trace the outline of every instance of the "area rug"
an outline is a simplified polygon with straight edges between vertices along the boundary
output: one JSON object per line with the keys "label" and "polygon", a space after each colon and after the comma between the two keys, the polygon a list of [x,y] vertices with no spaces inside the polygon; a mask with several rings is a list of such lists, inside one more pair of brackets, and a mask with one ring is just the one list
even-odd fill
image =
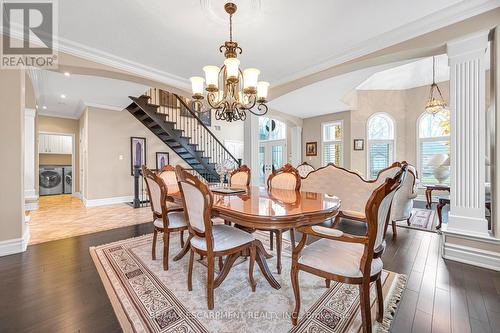
{"label": "area rug", "polygon": [[431,231],[435,231],[436,215],[435,211],[427,209],[413,208],[410,219],[410,224],[408,227],[407,221],[398,221],[397,224],[398,226],[421,230]]}
{"label": "area rug", "polygon": [[[196,260],[193,271],[193,291],[189,292],[187,286],[188,254],[178,262],[170,261],[169,271],[163,271],[161,255],[162,243],[158,241],[157,261],[151,260],[151,250],[152,234],[124,240],[113,243],[90,248],[90,252],[122,328],[126,332],[309,332],[360,332],[361,320],[359,309],[359,295],[357,286],[332,282],[331,288],[327,289],[324,280],[304,272],[300,272],[301,309],[299,323],[296,327],[292,326],[290,318],[295,303],[290,278],[291,255],[287,249],[282,256],[283,271],[281,275],[276,274],[275,257],[268,260],[270,268],[282,288],[278,290],[273,289],[267,282],[256,265],[254,276],[257,283],[256,291],[252,292],[248,280],[248,261],[235,265],[224,282],[215,291],[215,310],[207,310],[206,286],[207,272],[202,262]],[[376,309],[376,295],[374,284],[371,291],[373,327],[375,332],[388,332],[395,311],[406,281],[406,276],[383,270],[382,278],[385,309],[384,318],[382,325],[375,321]],[[178,237],[173,237],[170,242],[172,258],[180,247]],[[256,234],[267,247],[268,233]]]}

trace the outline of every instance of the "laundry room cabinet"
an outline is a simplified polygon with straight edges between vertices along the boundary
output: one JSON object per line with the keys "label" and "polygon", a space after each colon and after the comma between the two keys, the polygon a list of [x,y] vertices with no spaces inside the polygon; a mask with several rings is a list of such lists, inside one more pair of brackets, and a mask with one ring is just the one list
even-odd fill
{"label": "laundry room cabinet", "polygon": [[39,136],[39,153],[44,154],[44,153],[49,154],[72,154],[72,137],[67,135],[51,134],[41,133]]}

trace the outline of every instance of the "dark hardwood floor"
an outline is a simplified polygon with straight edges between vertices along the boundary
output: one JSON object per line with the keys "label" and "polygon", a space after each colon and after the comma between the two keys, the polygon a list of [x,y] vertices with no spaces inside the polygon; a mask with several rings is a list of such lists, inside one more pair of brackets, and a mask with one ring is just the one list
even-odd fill
{"label": "dark hardwood floor", "polygon": [[[30,246],[24,253],[0,258],[0,332],[117,332],[121,330],[89,254],[89,247],[152,232],[151,224],[144,224]],[[408,282],[392,327],[392,332],[500,332],[500,273],[444,260],[439,256],[439,236],[434,233],[398,228],[398,236],[393,238],[390,230],[387,236],[387,248],[383,257],[385,269],[408,275]]]}

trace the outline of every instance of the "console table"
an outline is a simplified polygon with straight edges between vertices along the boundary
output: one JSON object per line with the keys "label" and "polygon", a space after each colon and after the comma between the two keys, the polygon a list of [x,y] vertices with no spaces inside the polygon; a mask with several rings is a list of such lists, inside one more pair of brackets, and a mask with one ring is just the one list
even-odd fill
{"label": "console table", "polygon": [[445,191],[450,192],[450,186],[443,184],[439,184],[435,185],[425,185],[426,189],[425,193],[426,199],[426,208],[429,209],[431,208],[432,202],[432,191],[436,190],[441,191]]}

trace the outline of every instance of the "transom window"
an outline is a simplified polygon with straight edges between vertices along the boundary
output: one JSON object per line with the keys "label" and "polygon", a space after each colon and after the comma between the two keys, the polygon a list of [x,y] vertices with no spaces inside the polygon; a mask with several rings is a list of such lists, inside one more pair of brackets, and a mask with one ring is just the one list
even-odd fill
{"label": "transom window", "polygon": [[277,120],[264,117],[259,117],[259,140],[263,141],[270,140],[280,140],[286,138],[286,124],[282,122]]}
{"label": "transom window", "polygon": [[438,181],[435,177],[435,169],[441,167],[449,168],[450,142],[450,115],[448,110],[444,110],[434,115],[426,113],[423,113],[420,117],[417,124],[418,138],[418,170],[422,184],[437,184],[439,183],[450,184],[450,179]]}
{"label": "transom window", "polygon": [[394,121],[388,114],[382,113],[373,114],[368,120],[367,125],[367,135],[368,139],[367,152],[368,156],[367,161],[368,176],[371,178],[375,178],[380,171],[390,165],[394,159]]}
{"label": "transom window", "polygon": [[343,126],[342,121],[335,121],[335,122],[322,123],[322,153],[323,165],[326,165],[328,163],[334,163],[335,165],[342,166],[343,164]]}

